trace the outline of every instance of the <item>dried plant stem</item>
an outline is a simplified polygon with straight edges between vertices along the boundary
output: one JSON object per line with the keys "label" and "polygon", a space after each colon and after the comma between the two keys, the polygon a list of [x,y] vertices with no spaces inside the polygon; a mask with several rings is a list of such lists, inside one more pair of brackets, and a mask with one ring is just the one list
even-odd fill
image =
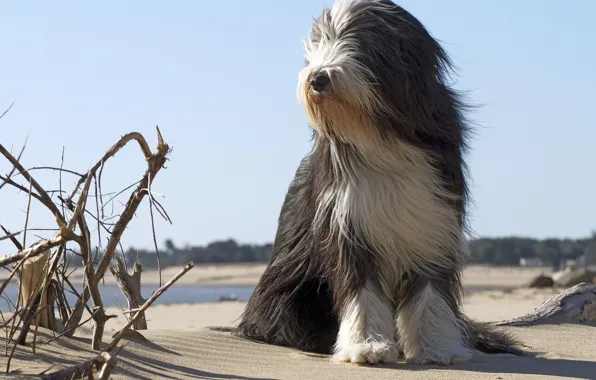
{"label": "dried plant stem", "polygon": [[151,192],[151,177],[149,177],[148,186],[147,191],[149,199],[151,224],[152,230],[152,234],[154,245],[156,251],[157,267],[159,278],[159,286],[162,286],[162,275],[160,259],[159,250],[157,242],[154,219],[153,210],[153,195]]}
{"label": "dried plant stem", "polygon": [[66,225],[66,221],[63,216],[58,209],[42,186],[35,180],[12,154],[7,150],[0,143],[0,151],[23,176],[35,189],[39,196],[39,200],[54,214],[57,223],[59,227],[63,227]]}
{"label": "dried plant stem", "polygon": [[0,241],[2,240],[11,239],[21,234],[20,230],[19,232],[13,233],[9,233],[6,235],[0,237]]}
{"label": "dried plant stem", "polygon": [[169,281],[162,286],[142,305],[134,315],[122,329],[116,334],[111,342],[106,349],[108,352],[114,349],[117,345],[122,337],[125,333],[135,322],[154,301],[165,291],[171,286],[180,278],[190,270],[194,266],[193,262],[190,262],[185,265],[183,269],[178,273]]}
{"label": "dried plant stem", "polygon": [[27,246],[26,241],[27,235],[27,231],[29,220],[31,203],[32,193],[32,184],[30,181],[29,186],[28,197],[28,201],[26,215],[25,222],[23,230],[23,238],[22,247],[26,247]]}
{"label": "dried plant stem", "polygon": [[[16,158],[17,161],[21,161],[20,160],[25,149],[27,143],[28,137],[27,137],[21,149],[21,150]],[[11,177],[14,173],[16,169],[17,168],[13,166],[12,170],[9,172],[6,178],[8,179],[12,178]],[[6,180],[0,184],[0,189],[7,184],[8,181]],[[0,118],[5,115],[8,110],[0,116]]]}
{"label": "dried plant stem", "polygon": [[94,379],[93,375],[95,375],[95,379],[100,380],[108,379],[111,372],[117,366],[117,357],[106,352],[103,352],[92,360],[49,374],[44,375],[40,378],[47,380],[55,380],[78,379],[86,378],[90,379]]}

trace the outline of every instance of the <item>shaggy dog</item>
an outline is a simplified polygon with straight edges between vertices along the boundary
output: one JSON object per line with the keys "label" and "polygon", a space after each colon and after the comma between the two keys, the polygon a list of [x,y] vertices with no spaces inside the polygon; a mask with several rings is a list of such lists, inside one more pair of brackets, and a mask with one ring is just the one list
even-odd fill
{"label": "shaggy dog", "polygon": [[299,75],[298,96],[304,106],[314,134],[313,149],[300,163],[284,201],[270,261],[246,307],[237,331],[240,335],[267,343],[293,347],[310,352],[333,353],[336,360],[357,363],[395,362],[401,354],[411,364],[437,363],[445,365],[470,360],[474,348],[489,353],[505,352],[521,354],[514,339],[484,324],[471,321],[462,314],[460,304],[463,290],[460,276],[465,256],[466,202],[468,195],[464,155],[469,128],[464,117],[465,105],[455,91],[446,84],[446,76],[451,67],[448,55],[416,18],[389,0],[337,0],[331,9],[324,10],[312,27],[310,40],[305,47],[306,65]]}

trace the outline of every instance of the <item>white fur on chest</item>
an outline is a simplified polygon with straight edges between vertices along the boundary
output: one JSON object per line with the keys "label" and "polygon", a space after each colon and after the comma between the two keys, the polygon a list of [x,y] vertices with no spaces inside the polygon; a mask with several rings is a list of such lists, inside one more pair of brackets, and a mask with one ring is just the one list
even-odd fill
{"label": "white fur on chest", "polygon": [[[366,164],[358,160],[340,160],[336,157],[337,178],[319,198],[318,210],[315,223],[331,222],[332,236],[337,236],[340,241],[328,243],[337,243],[341,245],[341,239],[354,241],[348,226],[352,226],[355,233],[360,235],[374,251],[383,269],[384,284],[392,287],[405,271],[419,272],[437,265],[451,265],[446,258],[446,253],[461,251],[461,244],[458,217],[454,209],[443,200],[450,195],[444,193],[435,173],[423,152],[402,142],[391,154],[378,153],[367,157]],[[331,220],[322,217],[331,209]]]}

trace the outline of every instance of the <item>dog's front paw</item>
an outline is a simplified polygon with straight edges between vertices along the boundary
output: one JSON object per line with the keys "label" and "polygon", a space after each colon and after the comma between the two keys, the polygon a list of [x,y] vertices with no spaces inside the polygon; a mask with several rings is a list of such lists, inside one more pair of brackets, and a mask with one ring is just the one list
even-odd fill
{"label": "dog's front paw", "polygon": [[462,344],[449,349],[437,350],[427,348],[423,350],[418,354],[410,358],[407,358],[407,362],[411,364],[420,365],[431,364],[448,365],[467,362],[473,357],[473,352]]}
{"label": "dog's front paw", "polygon": [[347,345],[339,348],[336,351],[333,357],[333,361],[361,364],[372,364],[396,362],[398,358],[398,353],[394,345],[387,342],[372,342],[368,343],[360,343]]}

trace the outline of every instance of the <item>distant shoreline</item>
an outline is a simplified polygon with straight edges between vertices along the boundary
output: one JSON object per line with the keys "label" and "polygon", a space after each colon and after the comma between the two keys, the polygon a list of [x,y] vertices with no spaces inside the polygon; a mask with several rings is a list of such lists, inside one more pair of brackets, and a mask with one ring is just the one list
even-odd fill
{"label": "distant shoreline", "polygon": [[[255,286],[266,267],[266,263],[236,263],[232,264],[199,264],[177,281],[177,285],[194,285],[204,287],[246,287]],[[523,285],[533,277],[542,274],[550,274],[552,269],[544,267],[531,268],[517,267],[509,267],[482,265],[469,265],[464,269],[463,278],[464,285],[468,287],[501,288],[514,288]],[[153,287],[159,284],[159,272],[153,269],[142,271],[142,286],[147,287]],[[181,265],[164,268],[161,272],[162,283],[167,281],[180,271]],[[82,285],[84,277],[82,268],[78,268],[71,274],[70,281],[77,287]],[[104,279],[104,283],[110,285],[116,284],[112,275],[107,273]],[[4,281],[7,277],[5,273],[0,281]]]}

